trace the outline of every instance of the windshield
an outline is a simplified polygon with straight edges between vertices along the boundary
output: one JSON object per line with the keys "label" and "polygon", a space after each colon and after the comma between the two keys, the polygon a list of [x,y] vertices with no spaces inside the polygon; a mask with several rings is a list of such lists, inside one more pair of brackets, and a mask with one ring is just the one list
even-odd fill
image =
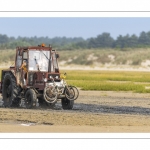
{"label": "windshield", "polygon": [[46,71],[46,72],[48,71],[49,61],[50,60],[48,60],[50,56],[50,52],[48,51],[42,51],[30,50],[29,53],[29,71],[38,71],[38,70],[42,71]]}

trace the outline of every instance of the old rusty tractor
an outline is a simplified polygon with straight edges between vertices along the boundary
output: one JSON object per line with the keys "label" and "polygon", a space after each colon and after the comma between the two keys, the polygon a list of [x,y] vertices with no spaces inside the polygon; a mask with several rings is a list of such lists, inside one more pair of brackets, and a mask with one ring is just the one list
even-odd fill
{"label": "old rusty tractor", "polygon": [[[43,44],[41,44],[41,45],[29,47],[17,47],[16,50],[16,54],[14,66],[12,66],[8,69],[6,70],[2,70],[1,79],[1,90],[3,99],[3,103],[4,107],[8,107],[15,106],[19,107],[23,103],[26,108],[31,108],[36,107],[38,103],[39,104],[44,102],[49,106],[54,106],[58,99],[62,100],[61,101],[62,107],[64,109],[72,109],[74,104],[74,100],[78,98],[79,93],[77,88],[74,86],[69,86],[64,79],[66,74],[62,75],[60,74],[57,60],[58,60],[59,56],[55,49],[54,51],[50,45],[47,47]],[[26,62],[26,66],[27,72],[25,73],[23,69],[21,69],[23,62]]]}

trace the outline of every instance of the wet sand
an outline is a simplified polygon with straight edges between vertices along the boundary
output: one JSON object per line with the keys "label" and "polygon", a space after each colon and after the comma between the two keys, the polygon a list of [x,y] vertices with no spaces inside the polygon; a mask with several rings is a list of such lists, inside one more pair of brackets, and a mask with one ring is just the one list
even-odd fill
{"label": "wet sand", "polygon": [[0,107],[0,132],[3,133],[117,133],[115,132],[123,133],[150,132],[150,94],[143,94],[128,92],[123,92],[101,91],[80,91],[80,96],[75,102],[73,110],[63,110],[60,102],[57,103],[54,109],[47,108],[43,107],[39,107],[35,109],[15,108],[8,108]]}

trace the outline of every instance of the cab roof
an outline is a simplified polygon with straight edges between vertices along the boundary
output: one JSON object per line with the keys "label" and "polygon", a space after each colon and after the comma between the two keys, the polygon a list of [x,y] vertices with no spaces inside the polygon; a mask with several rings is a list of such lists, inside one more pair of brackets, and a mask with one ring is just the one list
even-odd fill
{"label": "cab roof", "polygon": [[52,50],[52,48],[50,44],[49,47],[45,47],[47,46],[41,44],[41,45],[36,46],[22,47],[18,47],[15,49],[22,50],[29,50],[30,49],[35,50],[39,49],[37,50]]}

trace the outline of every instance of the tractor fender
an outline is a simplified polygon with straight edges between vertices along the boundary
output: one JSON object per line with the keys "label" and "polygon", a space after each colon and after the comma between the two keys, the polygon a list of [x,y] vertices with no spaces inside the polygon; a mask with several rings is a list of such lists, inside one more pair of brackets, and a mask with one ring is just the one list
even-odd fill
{"label": "tractor fender", "polygon": [[[13,75],[15,79],[16,79],[15,73],[14,70],[2,70],[1,81],[1,87],[2,89],[3,80],[6,73],[9,73]],[[18,80],[16,80],[16,81],[17,81]]]}

